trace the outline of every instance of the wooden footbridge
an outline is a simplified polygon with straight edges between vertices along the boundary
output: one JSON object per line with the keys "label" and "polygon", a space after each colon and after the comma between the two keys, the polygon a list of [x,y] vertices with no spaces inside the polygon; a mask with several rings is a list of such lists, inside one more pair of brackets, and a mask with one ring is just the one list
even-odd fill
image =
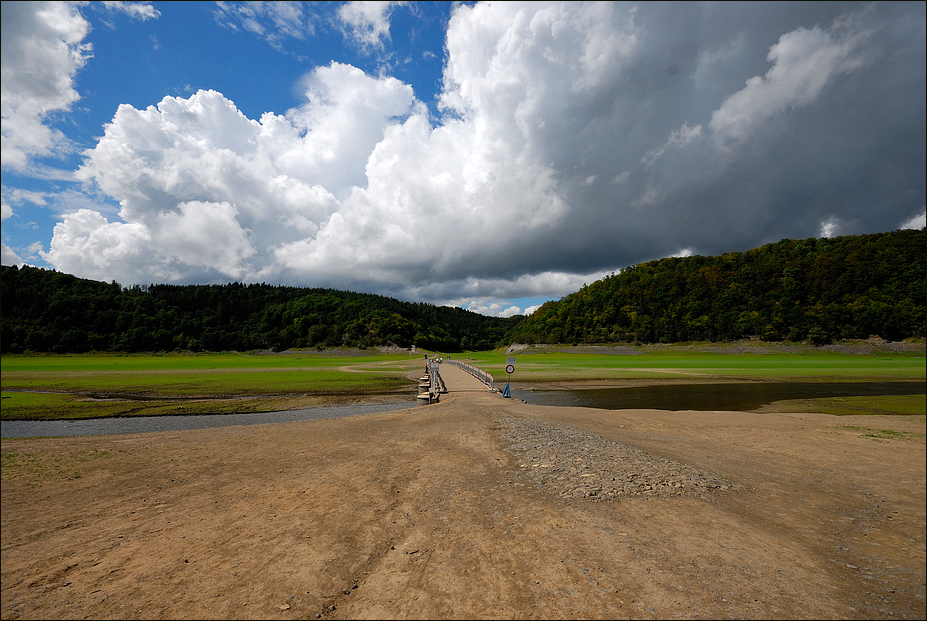
{"label": "wooden footbridge", "polygon": [[440,362],[434,358],[426,362],[424,374],[419,378],[419,393],[416,399],[430,404],[438,402],[441,394],[452,392],[495,391],[494,384],[494,379],[492,375],[466,362],[449,359]]}

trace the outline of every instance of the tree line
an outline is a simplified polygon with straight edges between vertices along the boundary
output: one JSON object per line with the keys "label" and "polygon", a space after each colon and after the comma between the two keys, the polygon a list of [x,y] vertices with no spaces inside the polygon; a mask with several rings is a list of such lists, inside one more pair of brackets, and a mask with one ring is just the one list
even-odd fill
{"label": "tree line", "polygon": [[548,302],[529,317],[492,318],[458,308],[402,301],[374,294],[261,284],[119,286],[34,267],[3,267],[0,273],[1,347],[2,353],[37,352],[67,353],[226,350],[395,346],[450,352],[486,350],[516,342],[531,344],[584,344],[722,341],[750,338],[828,343],[832,340],[866,338],[875,334],[889,341],[925,336],[925,260],[927,245],[924,229],[826,239],[784,240],[745,252],[665,259],[643,263],[611,275],[557,301]]}
{"label": "tree line", "polygon": [[753,337],[769,341],[786,340],[823,344],[839,339],[858,339],[876,335],[890,341],[925,336],[925,249],[925,233],[924,229],[856,236],[782,241],[745,252],[732,252],[720,256],[671,258],[643,263],[609,276],[555,302],[548,302],[514,329],[508,340],[524,343],[640,343],[735,340]]}
{"label": "tree line", "polygon": [[0,273],[2,312],[0,347],[5,354],[28,351],[61,353],[106,352],[144,352],[182,350],[236,351],[300,348],[411,346],[446,352],[491,349],[501,344],[513,324],[520,320],[488,317],[459,308],[404,302],[384,296],[327,289],[233,283],[222,285],[153,285],[124,287],[114,282],[108,284],[41,268],[4,266]]}

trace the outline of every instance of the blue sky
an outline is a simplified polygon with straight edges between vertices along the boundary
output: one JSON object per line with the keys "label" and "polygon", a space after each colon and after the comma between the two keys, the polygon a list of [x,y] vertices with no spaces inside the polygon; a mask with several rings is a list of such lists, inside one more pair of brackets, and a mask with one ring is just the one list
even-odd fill
{"label": "blue sky", "polygon": [[629,265],[660,257],[744,250],[781,239],[922,228],[925,221],[925,9],[923,3],[205,3],[4,3],[3,8],[2,264],[31,264],[95,279],[129,284],[259,282],[365,291],[499,315],[522,313]]}

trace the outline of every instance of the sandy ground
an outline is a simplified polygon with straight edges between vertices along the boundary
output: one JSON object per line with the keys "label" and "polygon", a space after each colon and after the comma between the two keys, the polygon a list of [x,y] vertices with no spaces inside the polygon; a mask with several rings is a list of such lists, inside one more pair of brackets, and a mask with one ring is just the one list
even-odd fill
{"label": "sandy ground", "polygon": [[[462,372],[444,365],[442,373],[450,391],[438,404],[350,418],[169,433],[2,441],[2,618],[859,618],[925,618],[925,418],[724,412],[613,411],[532,406],[491,393]],[[660,486],[621,496],[589,495],[574,485],[576,477],[621,480],[625,456],[611,447],[632,447],[670,470],[685,469],[731,485],[694,490]],[[558,467],[563,479],[538,473]]]}

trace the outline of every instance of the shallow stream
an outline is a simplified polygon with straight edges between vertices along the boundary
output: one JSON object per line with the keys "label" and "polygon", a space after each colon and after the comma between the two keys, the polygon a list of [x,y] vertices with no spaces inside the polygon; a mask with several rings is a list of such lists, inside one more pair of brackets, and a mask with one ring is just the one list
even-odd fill
{"label": "shallow stream", "polygon": [[[836,397],[927,394],[927,382],[854,382],[832,383],[761,382],[746,383],[669,385],[553,391],[512,389],[512,396],[535,405],[586,407],[609,409],[646,409],[720,411],[724,410],[751,411],[778,400]],[[415,399],[407,403],[382,403],[319,407],[288,411],[243,414],[133,417],[92,419],[69,421],[0,421],[0,438],[119,434],[196,429],[241,425],[278,423],[359,415],[415,407]]]}
{"label": "shallow stream", "polygon": [[242,425],[292,422],[297,421],[352,416],[415,407],[415,398],[406,403],[382,403],[316,407],[296,410],[260,413],[200,415],[179,416],[171,415],[47,421],[0,421],[0,438],[64,436],[77,436],[187,430]]}
{"label": "shallow stream", "polygon": [[740,411],[754,410],[774,401],[834,397],[908,395],[927,394],[927,382],[898,382],[851,382],[829,383],[795,382],[771,382],[668,385],[572,390],[512,390],[513,397],[538,405],[589,407],[607,409],[643,409],[717,411],[729,410]]}

